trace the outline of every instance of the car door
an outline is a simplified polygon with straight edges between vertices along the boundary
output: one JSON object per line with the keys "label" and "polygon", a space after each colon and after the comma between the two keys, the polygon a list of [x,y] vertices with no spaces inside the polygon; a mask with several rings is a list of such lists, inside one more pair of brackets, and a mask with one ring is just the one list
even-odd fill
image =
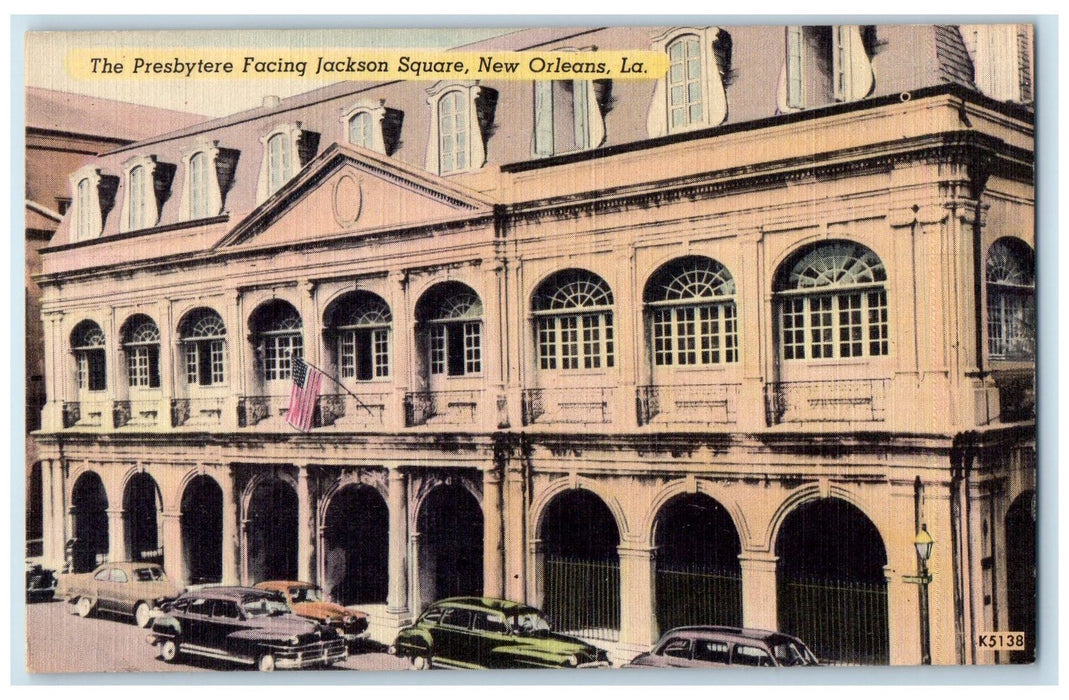
{"label": "car door", "polygon": [[736,644],[733,650],[731,660],[731,665],[736,666],[770,667],[776,665],[768,651],[760,647],[742,644]]}
{"label": "car door", "polygon": [[693,640],[687,637],[672,637],[661,644],[656,654],[662,661],[664,666],[678,668],[684,668],[691,667],[695,665],[692,660]]}
{"label": "car door", "polygon": [[492,653],[494,649],[508,644],[513,641],[508,631],[508,627],[503,614],[492,610],[475,610],[473,614],[470,639],[470,652],[474,663],[488,668],[500,665],[509,666],[508,659],[499,658],[495,659]]}
{"label": "car door", "polygon": [[115,604],[116,592],[118,584],[117,581],[121,579],[120,574],[122,574],[121,570],[112,567],[102,570],[94,577],[95,595],[97,602],[97,609],[101,611],[115,611]]}
{"label": "car door", "polygon": [[128,573],[124,570],[120,568],[113,568],[111,572],[109,596],[111,609],[117,612],[124,614],[132,614],[132,605],[130,599],[132,592],[132,583]]}
{"label": "car door", "polygon": [[730,646],[727,641],[705,638],[694,638],[693,643],[693,650],[692,655],[695,665],[704,666],[727,666],[730,662]]}
{"label": "car door", "polygon": [[472,648],[470,626],[473,612],[467,608],[451,607],[445,609],[434,634],[435,646],[433,653],[436,659],[458,662],[464,664],[476,663]]}
{"label": "car door", "polygon": [[209,644],[210,630],[211,600],[204,597],[196,597],[190,601],[184,617],[183,642],[200,646],[212,646]]}
{"label": "car door", "polygon": [[237,647],[230,638],[231,634],[243,628],[245,624],[237,602],[232,600],[219,599],[214,601],[212,605],[212,612],[210,625],[206,631],[207,644],[213,648],[223,650],[232,655],[241,655],[244,651]]}

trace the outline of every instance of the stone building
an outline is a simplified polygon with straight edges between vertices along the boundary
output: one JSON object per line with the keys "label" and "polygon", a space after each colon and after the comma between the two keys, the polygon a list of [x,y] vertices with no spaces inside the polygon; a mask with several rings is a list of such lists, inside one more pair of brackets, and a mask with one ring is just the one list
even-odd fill
{"label": "stone building", "polygon": [[[62,563],[67,540],[77,570],[104,558],[159,558],[172,576],[189,583],[295,578],[317,581],[342,602],[369,610],[383,639],[437,598],[477,592],[543,606],[559,627],[610,645],[621,662],[678,623],[741,624],[796,632],[830,663],[917,664],[989,663],[1021,659],[975,645],[983,630],[1035,630],[1034,213],[1031,29],[1026,26],[850,26],[527,29],[464,50],[664,50],[671,68],[660,81],[592,80],[343,83],[112,150],[70,176],[72,205],[44,257],[42,313],[48,393],[41,430],[50,562]],[[286,424],[296,354],[324,374],[311,430]],[[934,537],[927,621],[921,611],[915,536],[924,528]]]}

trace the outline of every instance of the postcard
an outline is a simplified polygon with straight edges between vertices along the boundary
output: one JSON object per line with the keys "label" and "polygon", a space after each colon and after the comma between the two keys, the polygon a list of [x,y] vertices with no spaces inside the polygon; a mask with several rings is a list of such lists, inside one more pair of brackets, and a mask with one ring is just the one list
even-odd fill
{"label": "postcard", "polygon": [[202,31],[32,32],[26,35],[26,636],[28,673],[277,670],[571,669],[1030,664],[1036,659],[1036,279],[1034,27],[1026,24],[760,25]]}

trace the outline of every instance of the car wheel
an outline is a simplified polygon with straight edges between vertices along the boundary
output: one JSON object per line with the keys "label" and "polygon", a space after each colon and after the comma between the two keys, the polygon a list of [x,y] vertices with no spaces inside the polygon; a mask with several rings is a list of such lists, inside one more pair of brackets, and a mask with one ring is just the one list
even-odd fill
{"label": "car wheel", "polygon": [[151,612],[148,604],[144,602],[139,602],[135,608],[134,615],[135,622],[138,627],[143,628],[147,627],[151,621]]}
{"label": "car wheel", "polygon": [[86,618],[90,616],[95,606],[91,599],[83,596],[78,599],[76,606],[76,611],[79,616],[83,618]]}
{"label": "car wheel", "polygon": [[168,663],[172,663],[176,661],[180,653],[179,642],[175,639],[168,639],[163,642],[160,655],[163,660]]}
{"label": "car wheel", "polygon": [[429,654],[425,656],[417,656],[411,657],[411,661],[412,665],[415,670],[429,670],[432,666],[432,658]]}
{"label": "car wheel", "polygon": [[257,664],[258,670],[265,672],[275,671],[276,665],[275,657],[271,654],[265,654],[260,656]]}

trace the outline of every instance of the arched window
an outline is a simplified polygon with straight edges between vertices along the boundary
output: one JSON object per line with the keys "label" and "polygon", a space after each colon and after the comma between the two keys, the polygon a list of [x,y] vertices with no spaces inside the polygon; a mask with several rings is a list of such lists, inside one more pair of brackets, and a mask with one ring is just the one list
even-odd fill
{"label": "arched window", "polygon": [[458,90],[453,90],[442,96],[438,102],[439,174],[466,171],[469,167],[470,111],[467,94]]}
{"label": "arched window", "polygon": [[373,126],[373,121],[372,114],[367,111],[361,111],[353,115],[349,121],[349,125],[348,136],[350,143],[369,149],[374,149]]}
{"label": "arched window", "polygon": [[675,260],[661,267],[648,283],[645,294],[654,366],[671,366],[708,365],[736,362],[738,358],[737,323],[734,280],[727,269],[717,261],[705,257],[693,256]]}
{"label": "arched window", "polygon": [[342,301],[330,315],[329,325],[336,334],[338,372],[341,378],[367,381],[386,378],[389,374],[390,328],[392,317],[389,307],[380,297],[366,292],[360,292]]}
{"label": "arched window", "polygon": [[1001,239],[993,244],[989,252],[986,263],[988,352],[991,359],[1009,359],[1032,360],[1035,355],[1035,293],[1034,256],[1028,245],[1012,239]]}
{"label": "arched window", "polygon": [[268,162],[267,173],[268,195],[272,194],[280,189],[293,176],[293,167],[291,155],[291,136],[286,133],[277,133],[270,137],[267,143],[268,149]]}
{"label": "arched window", "polygon": [[106,373],[105,336],[99,325],[92,321],[86,320],[77,325],[71,335],[71,348],[75,358],[77,373],[77,382],[79,390],[96,391],[104,391],[106,387]]}
{"label": "arched window", "polygon": [[669,128],[673,130],[683,128],[692,124],[703,123],[702,59],[701,46],[698,36],[688,34],[680,37],[668,45],[669,67],[667,82],[667,91],[669,122]]}
{"label": "arched window", "polygon": [[123,348],[126,358],[128,383],[131,388],[160,388],[159,356],[160,352],[160,332],[155,322],[147,316],[139,315],[127,320],[123,330]]}
{"label": "arched window", "polygon": [[834,241],[815,245],[802,250],[784,265],[777,279],[776,290],[780,331],[781,356],[785,360],[843,358],[885,355],[889,354],[886,271],[881,260],[865,246],[847,241]]}
{"label": "arched window", "polygon": [[546,370],[595,369],[614,366],[614,348],[612,308],[613,300],[612,293],[605,281],[598,276],[585,270],[571,269],[556,273],[542,283],[536,291],[533,300],[537,350],[540,368]]}
{"label": "arched window", "polygon": [[264,381],[290,380],[292,371],[291,357],[303,357],[302,321],[296,309],[288,303],[276,301],[260,307],[254,315],[252,324],[256,345],[256,352],[261,359]]}
{"label": "arched window", "polygon": [[462,376],[481,373],[481,332],[483,309],[481,300],[474,290],[460,283],[445,283],[434,287],[425,294],[418,305],[417,318],[424,326],[428,356],[427,367],[430,375]]}
{"label": "arched window", "polygon": [[223,385],[226,380],[226,331],[224,323],[218,313],[211,309],[204,308],[191,311],[183,320],[179,327],[180,342],[182,347],[187,385],[192,386],[204,386]]}

